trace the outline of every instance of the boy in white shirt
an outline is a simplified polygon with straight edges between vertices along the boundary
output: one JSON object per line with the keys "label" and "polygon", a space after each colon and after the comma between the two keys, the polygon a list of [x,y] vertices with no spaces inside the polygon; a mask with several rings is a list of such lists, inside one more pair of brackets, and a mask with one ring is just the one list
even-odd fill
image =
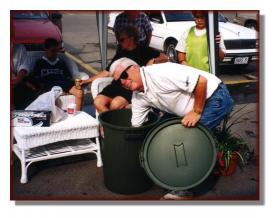
{"label": "boy in white shirt", "polygon": [[[209,72],[208,44],[206,26],[205,20],[207,16],[207,11],[194,11],[193,14],[195,21],[196,25],[185,31],[178,42],[176,49],[178,52],[178,61],[182,64],[191,66],[204,71]],[[219,33],[216,37],[216,41],[219,45],[219,60],[223,60],[225,55],[226,49],[223,40]]]}

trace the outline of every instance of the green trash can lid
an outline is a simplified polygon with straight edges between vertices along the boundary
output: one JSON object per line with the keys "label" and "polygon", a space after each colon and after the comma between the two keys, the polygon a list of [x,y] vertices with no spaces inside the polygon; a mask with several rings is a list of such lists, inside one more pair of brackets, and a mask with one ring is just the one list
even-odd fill
{"label": "green trash can lid", "polygon": [[173,118],[162,123],[158,126],[153,128],[147,135],[140,153],[140,161],[145,170],[148,175],[155,183],[161,187],[172,190],[182,190],[191,188],[199,184],[209,176],[214,166],[216,159],[216,153],[215,142],[209,131],[202,125],[198,124],[193,128],[187,128],[182,125],[180,118]]}

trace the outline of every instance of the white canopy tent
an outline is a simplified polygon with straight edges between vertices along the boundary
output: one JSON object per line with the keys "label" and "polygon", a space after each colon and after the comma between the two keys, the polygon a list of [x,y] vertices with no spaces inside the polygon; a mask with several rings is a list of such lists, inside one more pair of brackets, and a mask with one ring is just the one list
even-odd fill
{"label": "white canopy tent", "polygon": [[101,61],[101,67],[103,71],[106,67],[107,65],[107,49],[108,39],[107,35],[108,31],[107,27],[108,21],[108,13],[104,11],[97,11],[96,17],[97,19],[97,23],[99,38],[100,49]]}

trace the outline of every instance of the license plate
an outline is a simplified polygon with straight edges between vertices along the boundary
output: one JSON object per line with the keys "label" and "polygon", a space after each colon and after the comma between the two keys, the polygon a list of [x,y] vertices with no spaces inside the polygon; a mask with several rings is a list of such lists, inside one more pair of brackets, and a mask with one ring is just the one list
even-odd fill
{"label": "license plate", "polygon": [[247,64],[248,63],[249,57],[237,57],[236,59],[235,57],[234,64]]}

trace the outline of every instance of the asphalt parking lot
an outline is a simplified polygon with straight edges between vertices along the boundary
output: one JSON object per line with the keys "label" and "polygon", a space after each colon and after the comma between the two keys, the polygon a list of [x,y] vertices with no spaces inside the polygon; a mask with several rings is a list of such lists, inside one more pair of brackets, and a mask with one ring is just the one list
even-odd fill
{"label": "asphalt parking lot", "polygon": [[[132,195],[124,195],[112,192],[104,185],[103,167],[96,167],[96,160],[93,154],[86,154],[77,156],[39,162],[31,165],[28,171],[29,182],[25,184],[20,184],[21,169],[19,160],[15,157],[11,170],[12,180],[11,198],[14,200],[153,200],[161,203],[160,198],[168,191],[155,185],[147,191],[140,194]],[[259,181],[263,178],[263,174],[260,175],[259,166],[263,167],[258,154],[264,152],[258,150],[259,146],[257,138],[259,138],[259,130],[258,128],[259,122],[256,115],[256,103],[248,103],[245,110],[246,115],[238,125],[232,131],[239,133],[248,143],[251,153],[246,165],[243,167],[237,167],[235,174],[231,176],[219,176],[213,173],[202,183],[194,188],[195,197],[192,201],[218,201],[223,204],[234,203],[234,200],[243,201],[250,204],[263,198],[263,181]],[[236,105],[234,110],[236,110],[246,105]],[[166,203],[168,201],[161,201]]]}

